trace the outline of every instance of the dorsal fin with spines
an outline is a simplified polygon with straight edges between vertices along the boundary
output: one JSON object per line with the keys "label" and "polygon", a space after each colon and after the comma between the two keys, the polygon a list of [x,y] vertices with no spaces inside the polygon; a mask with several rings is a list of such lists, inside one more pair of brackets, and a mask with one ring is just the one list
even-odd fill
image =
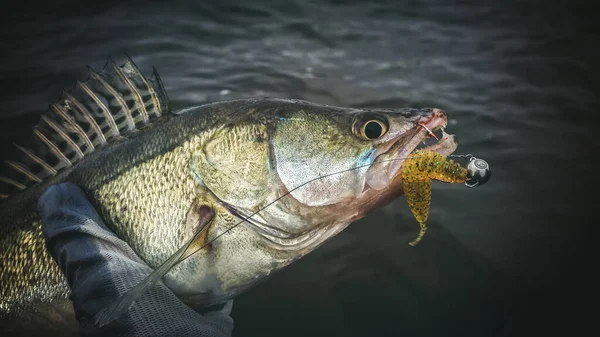
{"label": "dorsal fin with spines", "polygon": [[146,79],[128,55],[125,63],[119,67],[110,57],[102,71],[96,72],[90,66],[88,79],[84,82],[78,82],[72,89],[63,92],[58,102],[51,104],[34,128],[31,143],[26,147],[15,144],[20,153],[19,159],[5,161],[8,173],[0,178],[0,200],[58,174],[62,170],[75,164],[91,153],[98,150],[108,143],[140,128],[169,112],[167,94],[155,68],[150,79]]}

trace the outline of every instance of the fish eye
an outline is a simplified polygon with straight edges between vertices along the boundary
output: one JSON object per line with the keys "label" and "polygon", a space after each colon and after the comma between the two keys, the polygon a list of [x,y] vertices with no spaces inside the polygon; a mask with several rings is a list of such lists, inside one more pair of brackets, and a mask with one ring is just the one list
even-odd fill
{"label": "fish eye", "polygon": [[384,132],[384,128],[381,122],[377,121],[370,121],[365,124],[364,129],[364,134],[367,138],[371,139],[375,139],[380,137],[382,136]]}
{"label": "fish eye", "polygon": [[387,123],[381,118],[369,118],[364,121],[356,121],[354,127],[356,135],[366,140],[373,140],[381,137],[387,133],[388,129]]}

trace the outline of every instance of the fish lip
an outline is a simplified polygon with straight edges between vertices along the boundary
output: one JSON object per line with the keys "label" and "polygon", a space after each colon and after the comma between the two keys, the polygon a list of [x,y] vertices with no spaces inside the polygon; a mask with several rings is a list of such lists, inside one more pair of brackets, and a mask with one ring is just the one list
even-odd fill
{"label": "fish lip", "polygon": [[[416,150],[420,143],[430,136],[430,131],[432,132],[446,128],[448,121],[447,114],[442,110],[433,108],[431,115],[421,117],[416,124],[417,132],[407,143],[402,146],[395,157],[397,160],[393,161],[388,170],[388,178],[391,180],[398,176],[401,167],[407,157]],[[438,152],[443,155],[448,155],[453,153],[457,145],[457,138],[442,131],[442,137],[434,144],[418,150]]]}
{"label": "fish lip", "polygon": [[[443,130],[447,125],[448,121],[446,113],[439,109],[433,109],[433,112],[431,116],[424,116],[416,123],[417,133],[403,148],[398,155],[402,155],[403,159],[416,150],[420,143],[431,136],[430,133],[441,129]],[[425,148],[426,149],[434,146],[444,140],[443,136],[437,143]],[[447,135],[444,131],[443,135]]]}
{"label": "fish lip", "polygon": [[[394,180],[399,179],[400,169],[406,158],[417,149],[418,145],[425,139],[430,137],[429,130],[433,131],[442,130],[447,126],[448,119],[446,113],[442,110],[433,108],[432,113],[425,116],[421,116],[415,123],[415,127],[396,140],[382,153],[375,159],[375,162],[390,163],[381,169],[385,170],[385,179],[390,186]],[[457,139],[452,135],[447,134],[443,131],[441,139],[436,144],[418,150],[433,151],[445,155],[453,153],[457,145]]]}

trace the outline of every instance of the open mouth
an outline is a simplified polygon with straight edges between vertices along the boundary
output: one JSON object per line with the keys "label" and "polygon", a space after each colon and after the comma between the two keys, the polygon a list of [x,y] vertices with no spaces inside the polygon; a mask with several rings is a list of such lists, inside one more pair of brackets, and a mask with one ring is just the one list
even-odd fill
{"label": "open mouth", "polygon": [[447,117],[445,113],[438,109],[433,109],[433,113],[427,116],[423,116],[417,122],[415,127],[408,136],[408,142],[406,137],[392,146],[386,153],[381,155],[378,159],[382,161],[387,161],[390,163],[387,167],[384,172],[372,172],[367,181],[372,188],[379,189],[383,188],[387,185],[399,175],[401,166],[404,162],[415,150],[430,151],[438,153],[444,156],[452,154],[456,149],[458,144],[456,136],[446,133],[445,128],[447,125]]}
{"label": "open mouth", "polygon": [[407,143],[403,144],[396,155],[397,160],[395,160],[389,169],[387,177],[392,178],[397,175],[402,164],[407,157],[416,150],[430,151],[435,152],[445,156],[452,154],[457,148],[457,137],[446,133],[444,129],[447,125],[447,117],[445,113],[439,109],[435,109],[432,115],[423,117],[417,122],[416,133]]}
{"label": "open mouth", "polygon": [[424,133],[419,144],[413,148],[411,152],[418,150],[433,151],[446,156],[451,154],[456,150],[457,142],[457,138],[455,135],[451,135],[445,132],[445,129],[447,125],[447,119],[444,115],[444,118],[435,118],[427,124],[420,122],[416,124],[422,128],[421,133]]}

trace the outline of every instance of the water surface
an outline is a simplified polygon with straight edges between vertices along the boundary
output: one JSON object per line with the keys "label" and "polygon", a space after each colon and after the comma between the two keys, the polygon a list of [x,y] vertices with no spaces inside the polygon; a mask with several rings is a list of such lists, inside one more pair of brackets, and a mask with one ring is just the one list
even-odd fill
{"label": "water surface", "polygon": [[127,52],[148,75],[154,65],[161,75],[174,110],[224,99],[257,96],[297,98],[335,105],[361,107],[437,107],[449,112],[449,132],[460,135],[459,153],[471,153],[487,160],[493,168],[493,179],[485,186],[473,190],[458,185],[434,184],[428,235],[417,248],[406,245],[419,231],[403,198],[356,223],[321,248],[236,300],[234,306],[235,336],[328,336],[332,335],[475,336],[512,336],[522,334],[564,331],[588,290],[577,282],[591,273],[577,263],[590,246],[583,245],[590,201],[577,196],[590,183],[592,162],[587,154],[599,146],[589,131],[591,117],[598,112],[595,57],[599,55],[591,26],[570,7],[482,1],[442,4],[438,1],[189,1],[168,2],[108,1],[98,5],[64,0],[51,7],[28,6],[5,13],[9,17],[2,25],[3,51],[0,55],[0,80],[3,84],[0,127],[2,144],[25,138],[47,105],[58,98],[62,89],[86,78],[86,64],[100,70],[109,55],[121,62]]}

